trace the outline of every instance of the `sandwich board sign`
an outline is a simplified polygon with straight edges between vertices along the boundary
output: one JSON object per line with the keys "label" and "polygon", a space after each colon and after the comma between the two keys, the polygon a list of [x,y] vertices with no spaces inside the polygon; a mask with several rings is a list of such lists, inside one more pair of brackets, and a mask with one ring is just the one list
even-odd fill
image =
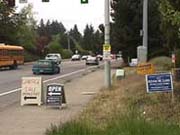
{"label": "sandwich board sign", "polygon": [[172,76],[170,73],[162,73],[160,74],[156,74],[146,75],[146,84],[147,92],[151,93],[154,92],[173,92],[173,89]]}
{"label": "sandwich board sign", "polygon": [[34,104],[41,105],[42,103],[42,78],[40,77],[23,77],[22,79],[22,83],[21,98],[21,105],[28,104]]}
{"label": "sandwich board sign", "polygon": [[52,83],[53,84],[49,84],[47,87],[46,98],[46,105],[53,106],[61,106],[61,105],[66,103],[66,101],[64,89],[64,85],[60,84]]}

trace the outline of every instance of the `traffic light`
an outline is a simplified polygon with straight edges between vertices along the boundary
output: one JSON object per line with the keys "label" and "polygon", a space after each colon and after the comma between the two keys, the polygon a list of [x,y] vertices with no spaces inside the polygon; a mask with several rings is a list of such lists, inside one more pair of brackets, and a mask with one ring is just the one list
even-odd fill
{"label": "traffic light", "polygon": [[49,2],[49,0],[42,0],[42,2]]}
{"label": "traffic light", "polygon": [[88,0],[81,0],[81,4],[87,4],[88,2]]}
{"label": "traffic light", "polygon": [[4,2],[6,2],[9,7],[14,7],[15,5],[15,0],[4,0]]}

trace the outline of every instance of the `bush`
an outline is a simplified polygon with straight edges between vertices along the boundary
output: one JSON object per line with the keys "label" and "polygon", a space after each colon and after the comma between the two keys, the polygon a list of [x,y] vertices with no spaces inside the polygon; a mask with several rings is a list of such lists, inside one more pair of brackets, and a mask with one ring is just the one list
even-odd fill
{"label": "bush", "polygon": [[161,57],[154,58],[150,60],[151,63],[155,65],[155,66],[161,70],[169,70],[173,67],[172,66],[171,58],[165,56],[161,56]]}
{"label": "bush", "polygon": [[38,59],[39,59],[39,57],[26,51],[24,53],[24,62],[28,62],[35,61]]}
{"label": "bush", "polygon": [[70,57],[74,54],[73,53],[72,51],[67,49],[63,49],[62,57],[63,59],[72,58]]}

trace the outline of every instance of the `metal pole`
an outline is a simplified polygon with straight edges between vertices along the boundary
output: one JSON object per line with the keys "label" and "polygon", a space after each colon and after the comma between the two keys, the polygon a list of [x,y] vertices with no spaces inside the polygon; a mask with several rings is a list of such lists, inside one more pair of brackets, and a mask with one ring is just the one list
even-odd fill
{"label": "metal pole", "polygon": [[68,32],[68,50],[70,51],[70,37],[69,36],[70,36]]}
{"label": "metal pole", "polygon": [[147,62],[148,47],[148,0],[143,0],[143,46],[146,47],[146,55],[145,58]]}
{"label": "metal pole", "polygon": [[[109,11],[109,7],[110,3],[109,5],[109,0],[105,0],[105,17],[104,15],[105,23],[105,32],[104,43],[106,44],[110,44],[110,18],[109,20],[110,16]],[[110,88],[111,86],[111,77],[110,64],[110,60],[105,60],[104,65],[104,69],[105,73],[104,71],[105,77],[105,86],[106,88]]]}

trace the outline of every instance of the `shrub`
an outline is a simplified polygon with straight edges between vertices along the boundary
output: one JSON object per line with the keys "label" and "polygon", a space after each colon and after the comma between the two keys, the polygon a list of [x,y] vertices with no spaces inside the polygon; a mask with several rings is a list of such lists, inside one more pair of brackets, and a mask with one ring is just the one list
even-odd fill
{"label": "shrub", "polygon": [[155,65],[158,69],[163,70],[170,70],[172,66],[171,58],[165,56],[161,56],[161,57],[154,58],[150,60],[151,63]]}
{"label": "shrub", "polygon": [[35,61],[35,60],[39,59],[39,57],[26,51],[24,53],[24,61],[27,62]]}
{"label": "shrub", "polygon": [[73,52],[72,51],[67,49],[63,49],[63,51],[62,55],[63,59],[70,58],[73,54]]}

